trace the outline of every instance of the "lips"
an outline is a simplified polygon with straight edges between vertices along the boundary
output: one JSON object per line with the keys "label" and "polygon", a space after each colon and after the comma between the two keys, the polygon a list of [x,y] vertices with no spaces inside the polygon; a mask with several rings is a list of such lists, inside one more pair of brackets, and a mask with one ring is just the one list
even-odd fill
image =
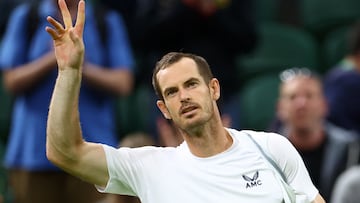
{"label": "lips", "polygon": [[186,105],[182,106],[180,110],[180,114],[185,114],[194,110],[198,108],[197,105],[192,105],[194,104],[190,105]]}

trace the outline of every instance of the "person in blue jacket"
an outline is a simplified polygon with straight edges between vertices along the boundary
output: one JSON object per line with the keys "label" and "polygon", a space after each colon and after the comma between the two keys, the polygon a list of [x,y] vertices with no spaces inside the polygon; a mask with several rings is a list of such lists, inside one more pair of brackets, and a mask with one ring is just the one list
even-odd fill
{"label": "person in blue jacket", "polygon": [[[100,198],[102,198],[92,185],[87,184],[64,173],[48,161],[46,157],[46,123],[48,111],[48,107],[57,75],[57,65],[52,40],[45,29],[47,23],[46,16],[50,15],[61,18],[61,14],[57,6],[57,0],[43,0],[37,4],[35,13],[32,5],[28,3],[20,4],[11,14],[0,51],[0,66],[3,73],[5,88],[14,96],[14,100],[10,133],[5,156],[5,166],[10,172],[10,179],[15,201],[19,203],[28,202],[35,203],[78,202],[94,202]],[[84,42],[86,46],[86,54],[82,74],[83,81],[81,85],[82,92],[79,96],[79,110],[81,114],[81,124],[85,140],[93,142],[99,142],[113,146],[116,146],[119,141],[116,131],[113,101],[118,96],[127,95],[133,90],[133,67],[134,61],[131,47],[128,40],[127,31],[120,14],[108,9],[104,15],[103,23],[106,30],[106,36],[102,40],[100,27],[96,17],[96,7],[89,4],[86,13],[88,19],[85,28]],[[71,15],[76,16],[78,0],[67,0]],[[28,20],[38,14],[36,25]],[[28,26],[35,26],[34,33],[30,33]]]}

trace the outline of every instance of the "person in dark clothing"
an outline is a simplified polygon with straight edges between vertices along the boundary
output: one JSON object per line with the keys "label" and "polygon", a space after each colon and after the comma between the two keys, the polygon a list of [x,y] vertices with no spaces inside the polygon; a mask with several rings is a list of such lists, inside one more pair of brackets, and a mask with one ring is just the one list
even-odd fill
{"label": "person in dark clothing", "polygon": [[328,71],[325,77],[325,92],[329,105],[329,110],[328,119],[334,123],[344,128],[355,131],[360,136],[360,90],[359,92],[360,86],[360,22],[354,24],[353,28],[350,29],[348,41],[348,49],[349,51],[341,61]]}
{"label": "person in dark clothing", "polygon": [[329,201],[334,183],[337,177],[346,169],[350,166],[357,164],[359,159],[359,141],[354,133],[334,125],[326,120],[328,109],[327,103],[324,95],[322,82],[319,77],[308,69],[304,68],[292,68],[281,73],[281,81],[277,112],[277,116],[280,122],[279,129],[272,129],[287,137],[299,152],[306,166],[309,170],[310,177],[321,193],[326,201]]}

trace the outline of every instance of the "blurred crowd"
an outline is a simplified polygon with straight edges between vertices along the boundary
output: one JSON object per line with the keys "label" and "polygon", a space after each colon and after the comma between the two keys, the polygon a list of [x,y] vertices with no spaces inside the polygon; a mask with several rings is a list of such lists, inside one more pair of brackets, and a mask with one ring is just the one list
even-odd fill
{"label": "blurred crowd", "polygon": [[[336,203],[356,202],[360,193],[359,163],[360,147],[360,25],[360,1],[269,0],[87,0],[85,33],[84,31],[85,58],[79,108],[81,112],[81,122],[84,138],[90,141],[104,143],[118,147],[137,147],[149,145],[177,147],[183,141],[170,121],[165,119],[155,105],[157,99],[151,85],[152,71],[157,60],[167,52],[176,51],[190,52],[204,57],[209,62],[215,77],[220,80],[222,99],[218,101],[224,126],[239,129],[250,129],[276,132],[288,138],[300,153],[314,183],[327,202]],[[122,203],[141,202],[136,197],[99,194],[93,185],[88,184],[59,170],[46,159],[45,141],[48,107],[57,74],[57,65],[50,38],[45,30],[47,16],[60,16],[56,0],[2,0],[0,4],[0,122],[0,203],[43,203],[53,202]],[[72,17],[76,16],[78,0],[66,0]]]}

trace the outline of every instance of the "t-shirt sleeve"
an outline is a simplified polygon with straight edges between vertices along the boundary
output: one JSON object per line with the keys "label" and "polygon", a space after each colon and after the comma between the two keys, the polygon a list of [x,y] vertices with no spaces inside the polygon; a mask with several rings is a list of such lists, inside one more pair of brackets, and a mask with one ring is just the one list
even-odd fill
{"label": "t-shirt sleeve", "polygon": [[126,149],[118,149],[111,147],[107,145],[103,145],[104,150],[108,169],[109,179],[107,184],[105,188],[95,185],[98,191],[104,193],[109,193],[129,195],[135,195],[134,191],[132,190],[130,177],[125,174],[128,174],[127,170],[129,170],[129,166],[125,163],[128,162],[130,157],[129,156]]}
{"label": "t-shirt sleeve", "polygon": [[268,135],[267,143],[269,152],[274,160],[276,161],[281,169],[284,173],[287,178],[289,185],[299,194],[305,194],[310,201],[314,200],[317,194],[319,193],[317,189],[313,184],[307,169],[300,155],[293,145],[292,145],[288,139],[278,134],[272,133]]}
{"label": "t-shirt sleeve", "polygon": [[103,145],[109,175],[109,179],[107,185],[103,188],[96,186],[96,187],[99,192],[127,195],[134,196],[139,196],[144,195],[147,191],[148,186],[154,181],[151,177],[159,177],[159,170],[162,166],[161,163],[163,162],[161,158],[162,153],[158,153],[164,148],[162,148],[151,146],[147,146],[135,148],[122,147],[118,149],[107,145]]}

